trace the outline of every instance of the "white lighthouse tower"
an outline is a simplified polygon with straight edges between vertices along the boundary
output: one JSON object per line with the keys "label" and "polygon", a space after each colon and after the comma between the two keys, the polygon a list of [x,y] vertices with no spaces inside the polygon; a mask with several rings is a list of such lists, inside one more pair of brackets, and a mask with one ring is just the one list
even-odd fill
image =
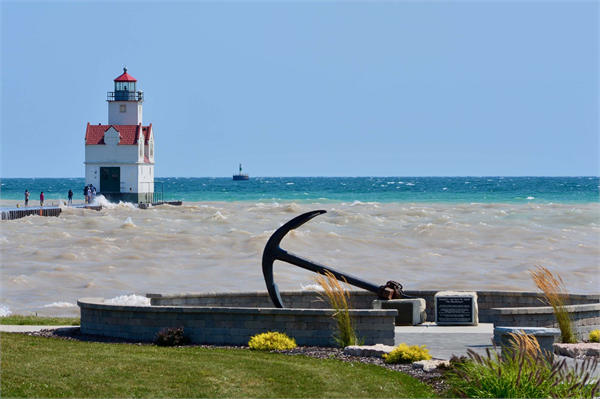
{"label": "white lighthouse tower", "polygon": [[93,125],[88,123],[85,136],[85,179],[86,185],[91,184],[97,188],[98,192],[112,201],[124,201],[138,203],[152,203],[154,194],[154,138],[152,124],[142,126],[143,91],[137,89],[137,80],[127,73],[127,68],[123,68],[125,72],[114,80],[114,91],[108,93],[107,97],[108,107],[108,125]]}

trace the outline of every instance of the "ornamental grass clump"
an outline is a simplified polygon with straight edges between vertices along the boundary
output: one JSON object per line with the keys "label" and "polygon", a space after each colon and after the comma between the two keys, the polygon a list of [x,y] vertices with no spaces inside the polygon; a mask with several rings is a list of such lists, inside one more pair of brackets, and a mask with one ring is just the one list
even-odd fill
{"label": "ornamental grass clump", "polygon": [[569,312],[566,308],[569,296],[563,281],[559,275],[555,276],[547,269],[541,266],[536,266],[536,270],[530,273],[535,284],[544,294],[544,301],[552,307],[561,335],[560,339],[562,343],[576,343],[577,339],[573,332],[572,323]]}
{"label": "ornamental grass clump", "polygon": [[600,330],[598,329],[590,332],[588,337],[590,342],[595,343],[596,343],[600,342]]}
{"label": "ornamental grass clump", "polygon": [[598,392],[600,381],[596,378],[591,378],[598,364],[598,358],[588,358],[574,368],[569,368],[564,358],[559,361],[555,360],[550,353],[540,351],[539,345],[533,336],[528,336],[524,334],[516,334],[512,336],[513,342],[511,346],[507,347],[502,355],[498,355],[498,350],[494,345],[494,350],[487,349],[487,356],[482,356],[469,349],[467,361],[453,363],[450,369],[444,371],[446,379],[450,387],[449,394],[461,397],[479,398],[593,398]]}
{"label": "ornamental grass clump", "polygon": [[[325,275],[319,275],[314,277],[314,281],[320,285],[323,289],[319,294],[319,300],[328,302],[331,308],[335,310],[334,317],[336,321],[336,330],[333,337],[336,343],[343,348],[354,345],[362,345],[365,341],[357,337],[355,330],[355,324],[349,313],[350,305],[350,293],[345,289],[331,272],[325,270]],[[344,278],[344,282],[348,283]]]}
{"label": "ornamental grass clump", "polygon": [[274,332],[268,332],[266,333],[258,334],[252,337],[251,338],[248,344],[250,349],[257,350],[269,351],[276,350],[286,350],[295,348],[297,346],[295,339],[291,338],[284,333]]}
{"label": "ornamental grass clump", "polygon": [[429,352],[425,345],[420,346],[416,345],[409,346],[405,343],[401,343],[388,354],[385,354],[382,356],[386,364],[387,363],[395,363],[410,364],[417,361],[426,360],[430,360],[432,357]]}

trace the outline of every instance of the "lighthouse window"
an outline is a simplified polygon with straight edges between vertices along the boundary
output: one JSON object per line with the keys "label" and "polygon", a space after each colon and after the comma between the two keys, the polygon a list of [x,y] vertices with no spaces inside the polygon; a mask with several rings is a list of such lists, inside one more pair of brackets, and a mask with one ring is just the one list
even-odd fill
{"label": "lighthouse window", "polygon": [[143,157],[143,146],[140,146],[140,157]]}
{"label": "lighthouse window", "polygon": [[126,105],[120,105],[120,113],[126,113]]}

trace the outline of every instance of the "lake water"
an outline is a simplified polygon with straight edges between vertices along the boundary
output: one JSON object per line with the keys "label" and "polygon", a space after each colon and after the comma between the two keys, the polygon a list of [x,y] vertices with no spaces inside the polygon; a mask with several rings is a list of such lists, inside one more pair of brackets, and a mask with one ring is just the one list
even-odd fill
{"label": "lake water", "polygon": [[[0,253],[2,264],[2,287],[0,314],[37,312],[46,315],[77,315],[76,299],[83,297],[111,298],[157,292],[196,292],[265,290],[261,267],[262,250],[271,234],[284,223],[303,212],[322,208],[328,212],[287,235],[280,246],[291,252],[379,284],[391,279],[401,282],[405,289],[464,290],[502,289],[535,291],[528,271],[538,264],[560,274],[572,293],[597,293],[600,281],[600,203],[597,177],[554,178],[511,178],[507,177],[433,178],[261,178],[239,183],[223,178],[163,178],[165,199],[183,199],[184,206],[161,206],[142,211],[130,204],[109,204],[99,198],[104,207],[102,212],[65,208],[59,218],[34,216],[0,223]],[[66,199],[66,192],[72,188],[81,203],[83,179],[2,179],[2,206],[20,203],[25,188],[32,192],[30,204],[34,204],[42,189],[47,201]],[[275,262],[276,280],[282,290],[300,289],[314,283],[311,273],[287,264]]]}

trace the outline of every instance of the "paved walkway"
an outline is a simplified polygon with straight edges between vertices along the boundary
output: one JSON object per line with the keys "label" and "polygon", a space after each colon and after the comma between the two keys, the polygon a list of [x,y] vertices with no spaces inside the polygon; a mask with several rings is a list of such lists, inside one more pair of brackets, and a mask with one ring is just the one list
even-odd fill
{"label": "paved walkway", "polygon": [[433,323],[426,323],[417,326],[395,327],[395,338],[396,344],[403,343],[410,345],[425,345],[434,358],[443,359],[449,359],[453,355],[459,356],[466,355],[468,348],[478,353],[485,354],[487,348],[493,348],[492,344],[493,334],[493,324],[489,323],[484,323],[477,326],[439,326]]}
{"label": "paved walkway", "polygon": [[0,325],[0,332],[34,332],[39,331],[45,329],[70,328],[79,328],[79,326],[51,326],[43,325],[45,326],[25,325]]}
{"label": "paved walkway", "polygon": [[[461,356],[466,355],[468,348],[484,356],[487,348],[493,349],[493,324],[484,323],[477,326],[438,326],[433,323],[425,323],[418,326],[398,327],[395,328],[395,340],[396,344],[405,343],[409,345],[426,345],[426,346],[433,358],[449,360],[452,355]],[[558,360],[566,359],[567,365],[572,368],[584,361],[568,357],[554,356]],[[600,377],[600,367],[598,367],[592,375],[596,377]]]}

